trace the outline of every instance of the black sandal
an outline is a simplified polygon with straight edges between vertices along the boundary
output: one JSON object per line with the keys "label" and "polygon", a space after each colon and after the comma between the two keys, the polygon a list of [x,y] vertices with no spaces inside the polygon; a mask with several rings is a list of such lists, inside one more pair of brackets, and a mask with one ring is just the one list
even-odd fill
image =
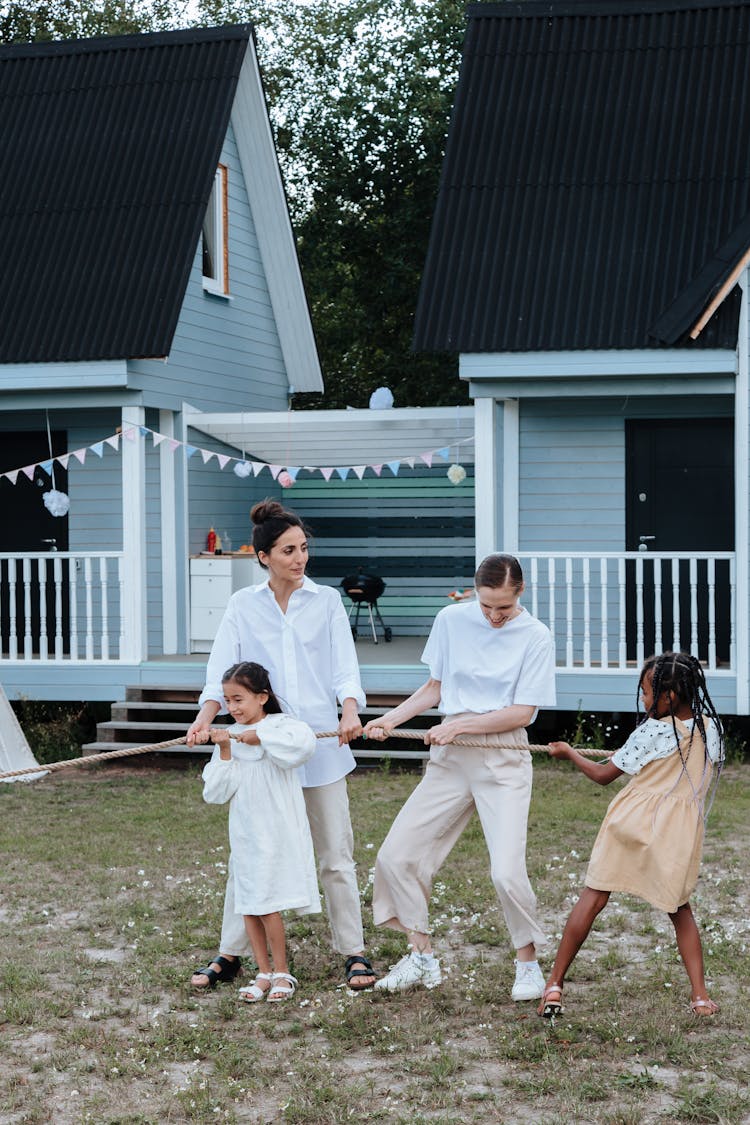
{"label": "black sandal", "polygon": [[[218,954],[207,967],[196,968],[193,975],[205,975],[208,979],[208,985],[191,985],[198,989],[213,989],[218,982],[233,982],[241,970],[241,960],[238,956],[232,961]],[[211,964],[217,964],[221,967],[219,971],[212,968]]]}
{"label": "black sandal", "polygon": [[[368,982],[367,984],[355,983],[356,978],[361,977],[377,977],[377,976],[368,958],[363,955],[354,955],[347,958],[345,965],[345,969],[347,985],[353,991],[361,991],[373,987],[373,982]],[[363,968],[353,968],[354,964],[364,966]]]}

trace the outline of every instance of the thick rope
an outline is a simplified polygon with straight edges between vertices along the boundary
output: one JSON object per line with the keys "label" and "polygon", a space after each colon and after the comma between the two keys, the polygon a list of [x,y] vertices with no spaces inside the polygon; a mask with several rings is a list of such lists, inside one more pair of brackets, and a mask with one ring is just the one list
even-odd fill
{"label": "thick rope", "polygon": [[[70,767],[94,764],[105,761],[153,752],[186,744],[187,735],[169,740],[138,747],[131,747],[17,770],[0,773],[0,780],[27,775],[55,772]],[[462,746],[481,746],[498,749],[520,749],[518,745],[511,746],[487,740],[478,743],[469,736],[459,736],[452,740],[452,744]],[[395,728],[390,736],[401,739],[424,741],[425,730],[414,730]],[[578,752],[586,756],[611,757],[611,752],[583,747],[574,747]],[[536,753],[549,753],[548,746],[544,744],[531,744],[523,748]],[[338,737],[338,731],[316,733],[316,739]],[[205,748],[208,753],[208,743]],[[498,740],[503,736],[497,735]]]}

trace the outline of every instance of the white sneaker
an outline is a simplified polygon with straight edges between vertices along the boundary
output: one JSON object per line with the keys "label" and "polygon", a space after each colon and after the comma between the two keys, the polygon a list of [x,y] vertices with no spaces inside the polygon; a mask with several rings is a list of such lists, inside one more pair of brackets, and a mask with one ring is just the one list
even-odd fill
{"label": "white sneaker", "polygon": [[375,982],[375,989],[389,992],[406,990],[416,986],[422,986],[429,989],[436,987],[442,982],[442,976],[439,963],[434,957],[430,963],[425,964],[424,956],[413,951],[403,957],[386,975]]}
{"label": "white sneaker", "polygon": [[513,1001],[527,1001],[541,998],[545,987],[545,979],[538,964],[534,962],[523,962],[515,961],[516,973],[511,995]]}

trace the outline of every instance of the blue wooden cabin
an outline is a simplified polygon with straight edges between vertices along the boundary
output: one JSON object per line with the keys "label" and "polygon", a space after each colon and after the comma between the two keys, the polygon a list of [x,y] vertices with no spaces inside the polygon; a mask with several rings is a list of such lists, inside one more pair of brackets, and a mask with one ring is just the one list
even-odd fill
{"label": "blue wooden cabin", "polygon": [[527,1],[470,5],[464,54],[416,319],[415,347],[460,352],[460,376],[469,381],[476,414],[477,556],[499,548],[521,555],[528,577],[527,606],[552,626],[557,641],[559,706],[604,710],[633,707],[638,666],[649,652],[675,647],[692,650],[705,664],[716,703],[725,713],[750,714],[750,638],[748,631],[750,528],[748,277],[750,225],[750,3],[742,0],[567,0],[552,4]]}
{"label": "blue wooden cabin", "polygon": [[[0,280],[0,573],[0,677],[8,693],[55,699],[115,699],[128,683],[140,683],[149,654],[188,654],[188,557],[204,548],[208,528],[247,527],[249,504],[276,489],[272,482],[241,478],[189,453],[192,442],[225,455],[237,453],[189,428],[192,410],[282,410],[292,383],[298,392],[322,390],[321,376],[250,26],[1,47],[0,243],[4,249]],[[68,515],[52,516],[42,501],[53,487],[71,497]]]}

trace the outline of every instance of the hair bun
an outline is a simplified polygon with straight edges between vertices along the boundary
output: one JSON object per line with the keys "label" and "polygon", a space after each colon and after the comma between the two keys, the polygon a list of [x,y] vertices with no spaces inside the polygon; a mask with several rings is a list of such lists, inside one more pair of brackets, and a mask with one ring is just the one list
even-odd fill
{"label": "hair bun", "polygon": [[265,499],[255,504],[251,510],[250,515],[251,520],[254,525],[262,524],[272,519],[282,517],[286,514],[284,508],[278,501],[270,499]]}

